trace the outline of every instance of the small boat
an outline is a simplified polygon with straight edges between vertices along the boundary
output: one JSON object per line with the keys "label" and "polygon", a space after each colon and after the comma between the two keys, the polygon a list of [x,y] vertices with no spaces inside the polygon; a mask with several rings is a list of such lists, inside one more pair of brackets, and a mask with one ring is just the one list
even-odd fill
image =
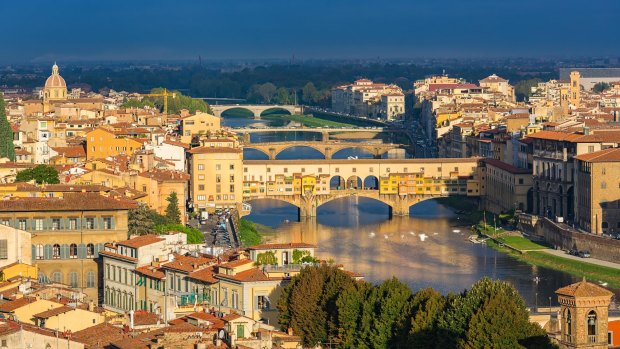
{"label": "small boat", "polygon": [[483,243],[487,240],[486,239],[482,239],[480,238],[476,235],[470,235],[468,238],[470,242],[477,244],[482,243]]}
{"label": "small boat", "polygon": [[388,235],[386,234],[384,234],[384,238],[387,239],[388,239]]}
{"label": "small boat", "polygon": [[455,229],[451,231],[454,233],[458,233],[462,232],[458,229]]}
{"label": "small boat", "polygon": [[409,232],[410,235],[414,236],[417,234],[414,232]]}
{"label": "small boat", "polygon": [[421,241],[425,241],[428,236],[425,234],[423,233],[418,235]]}
{"label": "small boat", "polygon": [[373,232],[371,232],[367,235],[371,238],[373,238],[377,235]]}

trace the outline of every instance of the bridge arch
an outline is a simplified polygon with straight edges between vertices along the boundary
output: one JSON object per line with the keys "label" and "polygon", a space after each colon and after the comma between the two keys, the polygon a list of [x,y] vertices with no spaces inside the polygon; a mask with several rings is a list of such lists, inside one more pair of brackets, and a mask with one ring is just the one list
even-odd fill
{"label": "bridge arch", "polygon": [[263,150],[258,148],[247,147],[243,147],[243,158],[246,160],[269,160],[269,154]]}
{"label": "bridge arch", "polygon": [[[372,158],[376,155],[370,150],[366,147],[361,144],[359,146],[355,146],[345,147],[339,149],[332,154],[332,159],[345,159],[351,156],[357,156],[360,158]],[[352,152],[357,150],[362,152],[363,154],[356,153]]]}
{"label": "bridge arch", "polygon": [[283,153],[291,152],[292,150],[309,149],[313,150],[312,155],[308,154],[304,156],[304,160],[309,158],[306,156],[313,156],[309,159],[324,159],[326,158],[325,154],[321,148],[309,145],[289,145],[291,146],[286,146],[280,149],[273,154],[273,158],[278,160],[285,159],[299,159],[293,157],[285,156],[287,155],[282,156]]}
{"label": "bridge arch", "polygon": [[379,188],[379,180],[377,176],[371,175],[369,175],[365,177],[364,180],[363,185],[364,183],[364,189],[378,190]]}
{"label": "bridge arch", "polygon": [[346,185],[345,180],[342,176],[338,175],[334,175],[330,177],[329,186],[330,186],[330,190],[341,190],[345,189]]}
{"label": "bridge arch", "polygon": [[347,178],[346,187],[346,189],[362,189],[363,187],[363,182],[361,178],[358,176],[354,175]]}
{"label": "bridge arch", "polygon": [[220,114],[221,117],[225,117],[246,118],[253,118],[255,117],[255,113],[250,109],[242,106],[231,106],[230,108],[226,108],[221,111]]}
{"label": "bridge arch", "polygon": [[262,116],[273,115],[273,114],[280,115],[282,114],[291,115],[293,114],[289,108],[282,107],[276,106],[277,107],[272,107],[261,111],[259,115],[262,117]]}

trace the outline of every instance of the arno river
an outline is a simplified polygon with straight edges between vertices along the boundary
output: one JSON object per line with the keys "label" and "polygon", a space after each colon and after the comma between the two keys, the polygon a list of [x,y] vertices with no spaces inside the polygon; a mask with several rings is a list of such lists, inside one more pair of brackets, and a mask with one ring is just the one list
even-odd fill
{"label": "arno river", "polygon": [[[460,226],[458,216],[449,209],[432,200],[423,202],[411,207],[410,216],[389,218],[387,205],[369,199],[353,197],[330,202],[318,208],[316,219],[297,222],[297,208],[288,204],[274,200],[262,200],[252,201],[252,212],[246,219],[274,228],[276,233],[264,238],[269,242],[304,242],[318,245],[317,254],[322,260],[332,258],[347,269],[363,274],[367,281],[377,283],[393,276],[408,284],[414,291],[420,288],[432,287],[443,293],[462,291],[484,276],[511,282],[524,298],[528,306],[548,306],[550,296],[552,305],[557,305],[554,290],[579,280],[567,273],[528,265],[482,244],[473,244],[466,238],[470,235],[467,227]],[[282,155],[281,159],[302,158],[316,158],[312,151],[304,149],[294,149]],[[274,141],[283,140],[284,135],[267,134],[251,141]],[[257,159],[261,156],[247,151],[246,158]],[[367,155],[352,150],[349,155],[367,157]],[[227,122],[245,123],[251,120],[233,119]],[[301,134],[292,137],[313,137]],[[619,296],[620,290],[612,290]]]}

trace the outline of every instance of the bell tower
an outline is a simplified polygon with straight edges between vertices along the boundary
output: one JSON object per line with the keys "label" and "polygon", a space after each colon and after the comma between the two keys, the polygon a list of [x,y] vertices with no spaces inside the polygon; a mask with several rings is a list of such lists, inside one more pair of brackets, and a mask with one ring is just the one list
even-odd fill
{"label": "bell tower", "polygon": [[594,349],[608,349],[608,309],[613,293],[597,285],[587,282],[584,277],[583,281],[558,289],[556,292],[560,306],[560,321],[561,335],[559,342],[561,349],[579,349],[583,348]]}
{"label": "bell tower", "polygon": [[572,71],[570,74],[570,102],[574,107],[579,108],[580,106],[580,87],[581,89],[580,80],[580,73],[577,71]]}

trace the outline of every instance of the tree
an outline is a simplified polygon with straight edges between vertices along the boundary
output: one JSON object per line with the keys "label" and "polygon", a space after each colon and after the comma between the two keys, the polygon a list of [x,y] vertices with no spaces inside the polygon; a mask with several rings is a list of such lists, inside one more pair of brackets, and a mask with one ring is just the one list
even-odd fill
{"label": "tree", "polygon": [[181,224],[161,224],[154,227],[154,231],[160,234],[164,234],[170,232],[179,232],[183,233],[187,235],[187,244],[199,244],[204,242],[204,235],[200,230],[193,228],[188,227]]}
{"label": "tree", "polygon": [[426,288],[418,291],[414,296],[411,303],[410,317],[410,321],[406,322],[398,335],[394,344],[395,348],[429,348],[433,347],[437,340],[437,321],[441,313],[443,312],[446,305],[446,298],[432,288]]}
{"label": "tree", "polygon": [[125,99],[125,100],[121,106],[123,108],[143,108],[146,106],[153,108],[155,107],[155,104],[151,100],[144,98],[140,100],[134,98],[130,98],[132,99]]}
{"label": "tree", "polygon": [[278,301],[279,321],[284,329],[291,327],[293,331],[301,336],[304,345],[313,346],[331,339],[336,339],[339,331],[338,316],[338,310],[336,302],[339,295],[348,289],[354,287],[355,281],[343,271],[333,266],[323,265],[319,266],[311,266],[303,268],[299,274],[292,278],[291,282],[284,288],[281,296]]}
{"label": "tree", "polygon": [[145,235],[150,234],[155,232],[154,228],[154,223],[152,218],[153,214],[152,210],[144,203],[139,203],[137,208],[130,210],[128,214],[128,230],[130,235]]}
{"label": "tree", "polygon": [[267,82],[267,83],[260,85],[259,90],[258,90],[261,96],[265,102],[270,103],[274,96],[276,92],[276,87],[273,83]]}
{"label": "tree", "polygon": [[177,193],[173,191],[166,199],[168,202],[168,204],[165,211],[165,215],[168,220],[172,223],[177,224],[181,224],[181,216],[180,218],[181,213],[178,206],[179,204],[178,200]]}
{"label": "tree", "polygon": [[293,103],[291,101],[291,97],[288,89],[284,88],[285,87],[281,87],[277,89],[276,94],[276,103],[285,105]]}
{"label": "tree", "polygon": [[[183,109],[187,109],[192,115],[198,111],[212,113],[209,105],[201,99],[195,99],[191,97],[183,95],[180,91],[167,91],[170,93],[174,93],[176,97],[168,96],[168,114],[178,114]],[[151,102],[163,112],[164,101],[164,97],[146,97],[141,102],[146,103]],[[165,89],[161,88],[155,88],[149,93],[163,93]]]}
{"label": "tree", "polygon": [[34,180],[38,184],[56,184],[60,183],[58,171],[54,167],[46,165],[38,165],[33,168],[28,169],[18,172],[16,176],[16,182],[28,182]]}
{"label": "tree", "polygon": [[318,99],[318,92],[315,86],[312,82],[309,82],[303,87],[302,92],[302,97],[305,103],[313,103],[317,101]]}
{"label": "tree", "polygon": [[11,161],[15,161],[15,147],[13,143],[13,132],[10,124],[6,116],[5,103],[2,93],[0,91],[0,157],[8,158]]}
{"label": "tree", "polygon": [[610,88],[611,88],[611,85],[609,83],[603,82],[599,82],[594,85],[592,90],[596,93],[600,93],[605,91]]}
{"label": "tree", "polygon": [[524,101],[526,97],[528,97],[532,94],[531,90],[533,86],[534,87],[537,86],[539,82],[542,82],[542,80],[537,78],[533,78],[535,79],[532,79],[520,81],[515,85],[515,94],[518,101]]}
{"label": "tree", "polygon": [[277,265],[278,261],[276,256],[274,252],[272,251],[264,251],[266,252],[258,253],[256,263],[259,265]]}

